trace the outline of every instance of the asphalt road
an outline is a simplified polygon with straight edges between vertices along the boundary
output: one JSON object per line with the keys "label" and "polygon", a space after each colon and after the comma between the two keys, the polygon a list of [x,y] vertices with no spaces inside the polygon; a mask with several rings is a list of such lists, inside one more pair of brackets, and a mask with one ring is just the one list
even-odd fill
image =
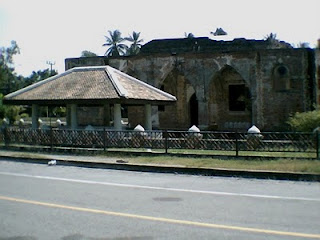
{"label": "asphalt road", "polygon": [[148,239],[267,239],[320,239],[320,183],[228,178],[135,172],[46,165],[0,161],[0,240],[9,240],[60,239],[64,240],[87,239],[95,240],[112,239],[120,240],[125,239],[143,240]]}

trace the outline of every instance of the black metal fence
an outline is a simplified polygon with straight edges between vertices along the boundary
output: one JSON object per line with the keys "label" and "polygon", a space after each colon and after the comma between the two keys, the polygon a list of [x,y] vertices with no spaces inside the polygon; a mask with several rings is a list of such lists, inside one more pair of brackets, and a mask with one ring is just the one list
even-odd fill
{"label": "black metal fence", "polygon": [[242,152],[259,153],[263,152],[298,153],[309,153],[314,158],[319,158],[319,133],[266,132],[259,134],[250,134],[242,132],[207,132],[195,133],[183,131],[147,131],[143,132],[131,131],[117,131],[108,129],[90,130],[49,129],[49,130],[11,127],[6,127],[0,133],[0,142],[6,146],[18,145],[23,146],[44,146],[50,149],[61,148],[90,148],[107,150],[112,148],[129,149],[138,149],[140,148],[161,150],[166,153],[172,150],[189,150],[210,152],[213,153],[217,151],[224,152],[230,155],[238,156]]}

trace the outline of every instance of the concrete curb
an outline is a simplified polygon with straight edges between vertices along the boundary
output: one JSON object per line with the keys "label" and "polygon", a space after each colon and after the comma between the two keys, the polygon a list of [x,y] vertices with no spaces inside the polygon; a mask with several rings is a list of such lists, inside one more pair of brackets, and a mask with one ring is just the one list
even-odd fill
{"label": "concrete curb", "polygon": [[[133,164],[125,163],[113,163],[97,162],[85,161],[65,160],[57,159],[57,165],[66,166],[70,166],[90,168],[110,169],[117,170],[148,172],[150,172],[180,174],[198,175],[209,176],[232,177],[246,178],[265,179],[281,180],[302,181],[309,181],[320,182],[320,175],[318,174],[297,173],[289,172],[263,171],[244,170],[228,169],[222,169],[214,168],[216,169],[202,168],[174,167],[168,166],[144,165]],[[10,161],[30,163],[44,164],[48,164],[48,161],[52,160],[52,158],[35,158],[4,156],[0,156],[0,161]]]}

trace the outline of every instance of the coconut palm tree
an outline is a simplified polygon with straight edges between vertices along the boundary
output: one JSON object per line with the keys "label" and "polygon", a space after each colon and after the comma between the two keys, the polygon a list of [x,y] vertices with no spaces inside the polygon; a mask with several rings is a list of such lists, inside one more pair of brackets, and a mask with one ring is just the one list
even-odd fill
{"label": "coconut palm tree", "polygon": [[127,37],[124,39],[132,43],[129,49],[128,50],[128,55],[134,55],[138,54],[142,45],[141,44],[143,41],[143,39],[139,39],[140,37],[140,32],[137,32],[133,31],[132,35],[129,35],[129,37]]}
{"label": "coconut palm tree", "polygon": [[121,32],[118,30],[114,30],[113,32],[109,30],[109,32],[108,30],[109,36],[105,36],[106,40],[106,43],[103,44],[103,46],[107,46],[109,47],[105,53],[105,56],[109,57],[114,56],[116,56],[125,55],[128,48],[125,44],[122,43],[125,39],[121,37]]}

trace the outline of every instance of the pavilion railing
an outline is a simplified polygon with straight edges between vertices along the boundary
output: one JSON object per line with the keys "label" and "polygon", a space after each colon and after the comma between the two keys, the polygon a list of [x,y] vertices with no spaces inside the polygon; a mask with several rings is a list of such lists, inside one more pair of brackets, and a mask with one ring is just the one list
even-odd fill
{"label": "pavilion railing", "polygon": [[22,146],[38,146],[46,147],[50,149],[63,148],[88,148],[101,149],[105,150],[114,148],[121,149],[137,149],[141,148],[162,150],[167,153],[173,150],[186,150],[203,151],[206,153],[218,152],[237,156],[241,153],[246,152],[251,154],[260,152],[303,153],[311,153],[312,156],[319,159],[319,153],[320,145],[318,132],[314,133],[273,132],[263,132],[260,134],[250,134],[243,132],[209,132],[194,133],[186,131],[147,131],[143,132],[131,131],[117,131],[108,129],[86,130],[52,129],[36,129],[12,127],[5,127],[0,132],[0,144],[7,146],[19,145]]}

